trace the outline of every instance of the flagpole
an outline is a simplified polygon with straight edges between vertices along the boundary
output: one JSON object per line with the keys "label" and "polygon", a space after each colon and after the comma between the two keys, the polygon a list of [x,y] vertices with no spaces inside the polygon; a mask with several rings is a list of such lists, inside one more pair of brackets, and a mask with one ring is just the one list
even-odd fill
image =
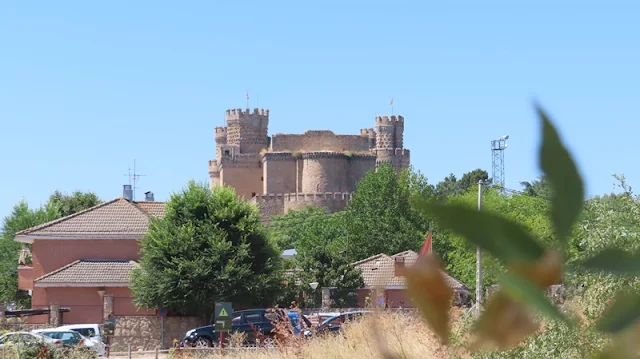
{"label": "flagpole", "polygon": [[394,111],[393,110],[393,98],[392,98],[390,103],[391,107],[391,115],[393,116]]}
{"label": "flagpole", "polygon": [[246,95],[246,104],[247,102],[246,108],[249,109],[249,94],[247,90]]}

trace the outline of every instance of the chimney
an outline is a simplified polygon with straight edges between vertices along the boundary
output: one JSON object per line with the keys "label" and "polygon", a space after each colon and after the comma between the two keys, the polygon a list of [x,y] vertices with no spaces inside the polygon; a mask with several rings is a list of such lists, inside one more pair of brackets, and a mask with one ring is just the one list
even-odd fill
{"label": "chimney", "polygon": [[131,185],[123,185],[123,197],[129,201],[131,202],[133,199],[133,190]]}
{"label": "chimney", "polygon": [[153,192],[149,191],[147,192],[145,192],[145,201],[154,201],[154,196]]}
{"label": "chimney", "polygon": [[400,257],[394,257],[394,275],[397,276],[402,276],[404,275],[405,263],[405,259],[406,258],[398,256]]}

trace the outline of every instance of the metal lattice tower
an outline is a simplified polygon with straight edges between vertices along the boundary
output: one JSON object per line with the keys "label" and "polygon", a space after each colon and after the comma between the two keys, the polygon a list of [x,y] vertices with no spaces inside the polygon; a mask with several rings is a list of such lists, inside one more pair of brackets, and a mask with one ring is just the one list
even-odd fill
{"label": "metal lattice tower", "polygon": [[508,146],[505,141],[510,137],[507,135],[505,135],[496,140],[491,140],[492,160],[492,181],[494,186],[499,186],[504,189],[505,183],[504,155],[504,151]]}

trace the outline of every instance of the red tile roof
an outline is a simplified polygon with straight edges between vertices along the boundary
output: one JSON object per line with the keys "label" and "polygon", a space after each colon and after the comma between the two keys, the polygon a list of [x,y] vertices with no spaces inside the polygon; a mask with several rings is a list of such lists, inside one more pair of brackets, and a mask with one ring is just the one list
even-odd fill
{"label": "red tile roof", "polygon": [[[390,256],[382,253],[351,264],[361,269],[364,282],[366,287],[387,286],[398,286],[403,287],[406,286],[404,276],[395,276],[395,257],[405,257],[405,266],[413,265],[417,261],[418,253],[410,250]],[[462,283],[449,275],[443,271],[445,279],[452,289],[466,289],[467,287]]]}
{"label": "red tile roof", "polygon": [[85,259],[75,261],[65,266],[38,278],[34,280],[35,287],[43,284],[47,286],[64,285],[90,285],[103,284],[106,286],[128,286],[130,282],[130,273],[137,265],[136,261],[126,260],[90,260]]}
{"label": "red tile roof", "polygon": [[161,202],[131,202],[124,198],[117,198],[68,216],[34,227],[16,233],[16,237],[22,237],[27,236],[32,237],[65,238],[69,237],[84,238],[116,237],[120,236],[133,237],[143,237],[148,228],[149,218],[163,215],[165,204]]}

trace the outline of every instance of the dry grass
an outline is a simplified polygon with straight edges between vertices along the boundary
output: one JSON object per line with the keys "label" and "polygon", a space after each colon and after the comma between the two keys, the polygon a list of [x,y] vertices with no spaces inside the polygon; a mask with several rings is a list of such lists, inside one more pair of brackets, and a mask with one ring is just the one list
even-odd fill
{"label": "dry grass", "polygon": [[[343,334],[329,335],[308,340],[303,339],[292,341],[278,349],[268,350],[249,350],[245,351],[231,350],[225,352],[224,357],[232,359],[293,359],[304,358],[314,359],[337,358],[352,359],[365,358],[370,359],[385,358],[401,358],[405,359],[422,358],[445,358],[449,357],[447,349],[440,345],[436,337],[418,317],[397,313],[371,313],[361,320],[343,324]],[[219,357],[221,353],[205,355],[193,353],[189,354],[184,352],[171,357],[190,358],[208,358]]]}

